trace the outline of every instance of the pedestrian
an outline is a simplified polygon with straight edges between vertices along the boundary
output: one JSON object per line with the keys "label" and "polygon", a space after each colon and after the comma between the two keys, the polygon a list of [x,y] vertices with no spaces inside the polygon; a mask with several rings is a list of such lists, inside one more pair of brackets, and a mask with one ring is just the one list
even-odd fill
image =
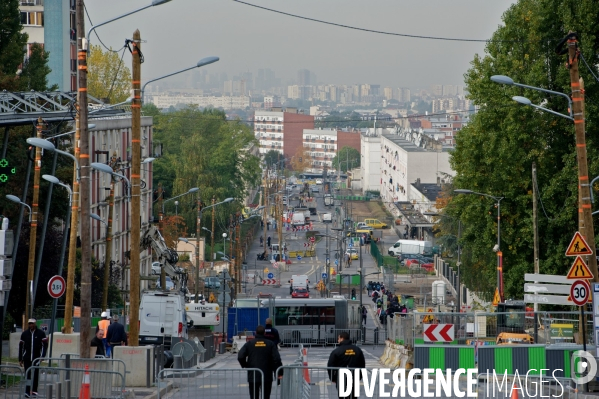
{"label": "pedestrian", "polygon": [[[332,382],[337,385],[338,379],[338,368],[351,368],[353,369],[366,367],[364,354],[360,348],[352,343],[350,339],[349,333],[344,331],[338,335],[338,345],[336,349],[331,352],[327,365],[329,377]],[[345,398],[355,398],[353,388],[350,396]],[[339,390],[339,386],[337,386],[338,392]]]}
{"label": "pedestrian", "polygon": [[108,313],[106,312],[102,312],[101,315],[101,319],[98,323],[96,330],[96,335],[99,330],[103,330],[103,337],[101,337],[104,348],[105,356],[110,357],[110,347],[108,344],[107,338],[106,336],[108,329],[110,325],[110,321],[108,317]]}
{"label": "pedestrian", "polygon": [[263,247],[263,242],[264,240],[262,236],[260,236],[260,247]]}
{"label": "pedestrian", "polygon": [[[254,368],[262,370],[262,375],[254,371],[248,371],[248,381],[249,385],[250,399],[260,399],[260,390],[262,390],[262,399],[269,399],[276,370],[283,365],[276,345],[271,341],[265,337],[265,327],[260,325],[256,329],[256,337],[244,345],[238,353],[238,360],[242,368]],[[262,377],[264,382],[264,386],[262,386]]]}
{"label": "pedestrian", "polygon": [[91,341],[91,347],[95,347],[96,351],[95,356],[100,356],[107,357],[107,354],[105,350],[104,343],[103,344],[105,332],[103,329],[98,329],[95,336],[94,337]]}
{"label": "pedestrian", "polygon": [[363,305],[362,310],[362,323],[365,327],[366,326],[367,314],[367,309],[365,305]]}
{"label": "pedestrian", "polygon": [[48,344],[46,334],[41,330],[37,329],[36,320],[32,318],[28,320],[28,328],[26,331],[22,332],[19,344],[19,362],[20,366],[24,367],[24,374],[27,379],[32,379],[32,386],[26,385],[25,397],[38,396],[37,392],[39,375],[39,369],[36,368],[33,372],[33,376],[27,374],[28,369],[33,367],[35,359],[44,358],[46,354]]}
{"label": "pedestrian", "polygon": [[270,234],[267,238],[267,245],[269,249],[271,246],[271,237]]}
{"label": "pedestrian", "polygon": [[108,343],[111,347],[111,357],[115,356],[114,355],[114,347],[126,345],[127,343],[127,336],[123,325],[118,322],[119,316],[115,314],[113,317],[113,323],[109,327],[107,333],[107,339]]}
{"label": "pedestrian", "polygon": [[265,338],[271,341],[276,345],[279,350],[280,348],[280,338],[279,333],[277,329],[273,327],[271,318],[267,318],[265,322],[265,335],[264,333]]}

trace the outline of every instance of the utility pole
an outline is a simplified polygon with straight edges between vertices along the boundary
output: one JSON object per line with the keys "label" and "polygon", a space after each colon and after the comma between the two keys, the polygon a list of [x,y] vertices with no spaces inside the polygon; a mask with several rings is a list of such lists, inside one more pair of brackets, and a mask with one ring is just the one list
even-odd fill
{"label": "utility pole", "polygon": [[80,357],[89,358],[90,353],[89,336],[91,328],[91,271],[90,196],[90,159],[88,125],[87,70],[87,56],[88,44],[85,38],[84,0],[76,0],[76,21],[78,41],[78,100],[79,108],[80,156],[81,200],[80,198],[81,216],[80,230],[81,234],[81,273],[80,304],[81,308],[80,327]]}
{"label": "utility pole", "polygon": [[264,178],[264,193],[263,198],[264,196],[263,203],[264,207],[263,225],[264,239],[263,243],[264,249],[264,253],[268,255],[267,239],[268,217],[268,203],[269,193],[267,187],[267,177],[268,171],[266,171]]}
{"label": "utility pole", "polygon": [[[102,305],[102,310],[106,311],[108,307],[108,294],[110,274],[110,266],[112,250],[112,224],[114,201],[114,177],[111,175],[110,193],[108,199],[108,210],[107,227],[106,240],[105,253],[104,276],[103,288]],[[115,164],[111,162],[114,171]],[[112,162],[117,157],[114,155]]]}
{"label": "utility pole", "polygon": [[130,346],[139,346],[139,324],[140,284],[140,207],[141,203],[140,198],[141,146],[140,142],[141,138],[141,100],[140,96],[141,66],[142,57],[141,50],[141,38],[139,30],[135,30],[133,34],[132,49],[132,102],[131,106],[132,114],[132,143],[131,194],[131,230],[130,263],[130,308],[129,341]]}
{"label": "utility pole", "polygon": [[[538,228],[537,205],[537,191],[536,193],[537,181],[536,164],[534,161],[532,164],[532,180],[533,188],[532,186],[533,208],[533,231],[534,241],[533,245],[534,251],[534,273],[539,275],[539,247]],[[538,312],[538,303],[534,303],[534,312]],[[537,282],[534,283],[537,284]]]}
{"label": "utility pole", "polygon": [[236,212],[235,229],[235,239],[236,243],[235,262],[235,297],[241,291],[240,278],[241,259],[240,232],[241,224],[240,219],[241,215],[240,212]]}
{"label": "utility pole", "polygon": [[[587,156],[585,133],[584,104],[584,83],[582,79],[579,75],[579,67],[578,58],[579,56],[577,34],[571,34],[567,41],[568,47],[568,66],[570,74],[572,93],[572,102],[576,142],[577,159],[578,163],[579,193],[579,230],[588,244],[592,246],[592,251],[595,252],[594,228],[592,217],[592,210],[590,196],[590,189],[588,173]],[[594,282],[599,282],[596,254],[587,257],[588,266],[594,275]]]}
{"label": "utility pole", "polygon": [[[33,197],[31,205],[31,218],[30,229],[29,252],[28,262],[27,283],[26,308],[26,316],[23,321],[23,332],[27,327],[27,319],[33,317],[33,296],[34,286],[33,288],[35,265],[35,253],[37,237],[37,223],[39,195],[39,190],[41,166],[41,157],[42,149],[36,146],[34,169]],[[37,138],[42,138],[42,133],[44,125],[42,118],[39,116],[36,126]]]}
{"label": "utility pole", "polygon": [[211,238],[211,262],[214,262],[215,259],[214,254],[215,254],[214,249],[214,241],[215,221],[215,197],[213,196],[211,204],[212,206],[212,217]]}
{"label": "utility pole", "polygon": [[202,206],[200,192],[198,192],[197,203],[196,207],[197,209],[196,232],[196,263],[195,288],[195,303],[198,304],[199,302],[200,286],[199,288],[200,274],[200,238],[201,226]]}
{"label": "utility pole", "polygon": [[162,184],[163,183],[159,182],[157,191],[158,193],[158,197],[157,199],[159,203],[158,205],[159,209],[159,219],[158,217],[159,230],[162,235],[163,231],[163,216],[164,216],[162,212],[163,194]]}

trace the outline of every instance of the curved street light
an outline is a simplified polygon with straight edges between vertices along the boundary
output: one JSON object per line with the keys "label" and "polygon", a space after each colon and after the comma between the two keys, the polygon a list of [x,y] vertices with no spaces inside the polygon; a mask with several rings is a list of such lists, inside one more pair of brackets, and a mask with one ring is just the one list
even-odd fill
{"label": "curved street light", "polygon": [[131,186],[129,179],[125,176],[121,174],[115,173],[111,166],[101,163],[91,163],[90,165],[92,169],[112,175],[124,179],[127,183],[127,198],[130,198],[131,196],[130,190]]}
{"label": "curved street light", "polygon": [[41,148],[44,150],[53,151],[70,158],[75,162],[76,168],[76,178],[78,182],[80,179],[80,168],[79,163],[75,156],[67,152],[57,149],[54,144],[49,141],[48,140],[34,137],[35,138],[26,138],[26,142],[32,146]]}
{"label": "curved street light", "polygon": [[6,195],[6,198],[11,201],[27,207],[29,210],[29,222],[33,221],[32,220],[32,212],[31,207],[27,204],[21,201],[17,196],[8,194],[10,195]]}

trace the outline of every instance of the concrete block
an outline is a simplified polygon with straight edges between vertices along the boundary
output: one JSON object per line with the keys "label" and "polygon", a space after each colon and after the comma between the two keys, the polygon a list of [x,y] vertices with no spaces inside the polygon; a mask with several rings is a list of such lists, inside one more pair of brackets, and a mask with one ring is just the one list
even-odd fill
{"label": "concrete block", "polygon": [[12,358],[18,359],[18,354],[20,338],[22,333],[20,332],[16,332],[14,333],[10,333],[9,342],[9,356]]}
{"label": "concrete block", "polygon": [[136,347],[130,346],[113,347],[114,354],[112,358],[121,360],[125,363],[127,372],[126,381],[126,387],[149,387],[152,383],[152,377],[154,374],[154,346],[138,346]]}
{"label": "concrete block", "polygon": [[78,333],[67,334],[56,332],[50,336],[53,343],[52,348],[52,358],[60,358],[64,354],[79,354],[80,348],[80,334]]}

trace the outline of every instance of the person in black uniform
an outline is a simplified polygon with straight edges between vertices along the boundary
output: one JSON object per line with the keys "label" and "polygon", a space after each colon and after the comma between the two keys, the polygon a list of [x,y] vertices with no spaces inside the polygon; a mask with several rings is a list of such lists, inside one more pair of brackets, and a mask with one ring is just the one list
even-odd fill
{"label": "person in black uniform", "polygon": [[280,339],[280,338],[278,330],[272,326],[272,321],[271,317],[266,319],[265,328],[265,332],[264,337],[269,340],[272,341],[279,349]]}
{"label": "person in black uniform", "polygon": [[260,325],[256,329],[256,337],[244,345],[238,353],[238,360],[242,368],[256,368],[262,370],[264,378],[264,386],[262,386],[262,379],[259,373],[252,371],[248,371],[248,379],[250,395],[250,399],[258,399],[260,396],[260,389],[262,389],[263,395],[263,399],[270,399],[270,395],[274,378],[274,374],[278,368],[282,366],[282,362],[276,345],[264,336],[265,332],[265,327]]}
{"label": "person in black uniform", "polygon": [[[341,332],[338,337],[338,346],[330,355],[327,367],[332,368],[365,368],[365,358],[361,349],[357,346],[352,344],[350,337],[348,332]],[[328,372],[330,380],[337,385],[338,379],[338,372],[334,369],[329,369]],[[352,388],[352,394],[345,398],[354,398]],[[339,390],[338,385],[337,388]]]}
{"label": "person in black uniform", "polygon": [[124,326],[118,322],[119,318],[116,314],[113,317],[113,323],[108,327],[107,336],[107,341],[111,348],[111,355],[113,358],[114,354],[113,348],[117,346],[127,345],[127,335],[125,331]]}
{"label": "person in black uniform", "polygon": [[[36,359],[45,357],[48,344],[46,334],[41,330],[37,329],[36,323],[36,319],[28,319],[28,329],[21,334],[21,338],[19,344],[19,364],[24,367],[25,374],[27,377],[27,371],[33,364]],[[32,378],[32,386],[26,386],[25,398],[38,395],[37,391],[39,374],[39,369],[35,369]]]}
{"label": "person in black uniform", "polygon": [[103,339],[104,335],[104,331],[103,329],[99,329],[94,337],[91,341],[91,347],[97,347],[95,355],[97,356],[101,356],[106,357],[106,352],[104,346]]}

